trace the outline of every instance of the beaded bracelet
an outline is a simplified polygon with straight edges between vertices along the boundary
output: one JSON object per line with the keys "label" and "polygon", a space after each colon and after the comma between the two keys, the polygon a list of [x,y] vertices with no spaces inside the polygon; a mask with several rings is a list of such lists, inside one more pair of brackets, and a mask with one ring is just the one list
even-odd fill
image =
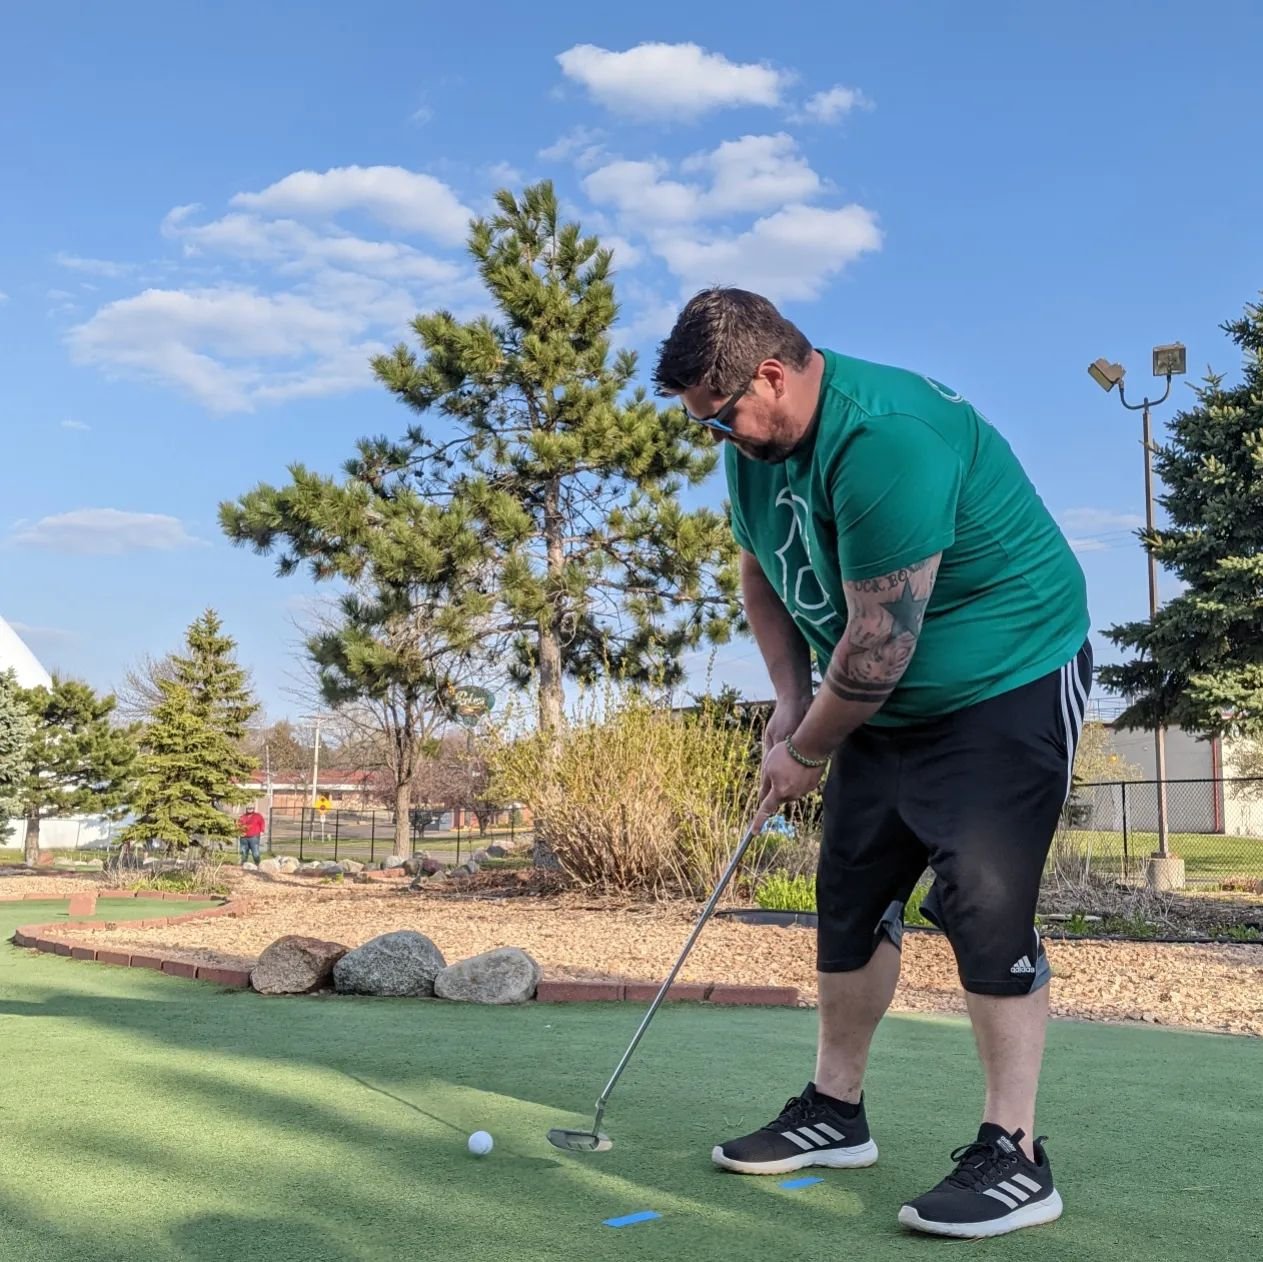
{"label": "beaded bracelet", "polygon": [[792,740],[787,738],[785,742],[787,751],[794,760],[804,767],[815,769],[825,766],[829,761],[828,757],[817,760],[810,759],[801,754],[794,746]]}

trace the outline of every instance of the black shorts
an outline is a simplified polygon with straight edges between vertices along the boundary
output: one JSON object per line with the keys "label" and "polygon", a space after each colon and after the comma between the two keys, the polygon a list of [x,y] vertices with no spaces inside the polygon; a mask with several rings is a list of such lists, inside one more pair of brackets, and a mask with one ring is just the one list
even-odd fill
{"label": "black shorts", "polygon": [[945,932],[953,948],[963,988],[977,994],[1012,995],[1032,992],[1050,977],[1047,962],[1034,920],[1044,865],[1070,789],[1073,759],[1091,685],[1092,653],[1087,643],[1070,663],[1034,682],[925,724],[897,728],[863,727],[839,749],[823,792],[823,839],[817,879],[817,968],[822,972],[852,971],[867,965],[883,936],[900,945],[905,903],[928,867],[935,878],[921,908],[924,915]]}

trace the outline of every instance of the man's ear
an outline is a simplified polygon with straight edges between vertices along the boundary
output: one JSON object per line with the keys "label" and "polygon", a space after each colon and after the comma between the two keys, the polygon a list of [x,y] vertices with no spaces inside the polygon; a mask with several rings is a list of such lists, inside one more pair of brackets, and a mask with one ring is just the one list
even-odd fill
{"label": "man's ear", "polygon": [[787,381],[787,371],[784,364],[780,361],[775,359],[767,359],[761,363],[756,371],[755,376],[764,380],[772,387],[775,397],[779,398],[785,393]]}

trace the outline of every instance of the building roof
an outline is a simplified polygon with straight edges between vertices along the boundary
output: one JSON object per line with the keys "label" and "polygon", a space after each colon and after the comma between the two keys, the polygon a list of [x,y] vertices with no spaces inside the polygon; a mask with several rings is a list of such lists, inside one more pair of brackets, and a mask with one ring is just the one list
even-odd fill
{"label": "building roof", "polygon": [[13,669],[20,687],[31,688],[51,685],[51,677],[26,644],[7,622],[0,616],[0,673]]}

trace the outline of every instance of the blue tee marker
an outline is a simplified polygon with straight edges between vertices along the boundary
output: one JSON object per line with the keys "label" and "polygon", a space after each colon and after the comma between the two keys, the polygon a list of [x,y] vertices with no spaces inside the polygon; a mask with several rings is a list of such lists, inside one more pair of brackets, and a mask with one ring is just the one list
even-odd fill
{"label": "blue tee marker", "polygon": [[605,1220],[604,1225],[615,1228],[619,1228],[646,1221],[657,1219],[661,1217],[659,1213],[652,1211],[643,1211],[622,1217]]}
{"label": "blue tee marker", "polygon": [[779,1185],[785,1189],[795,1190],[819,1183],[823,1182],[822,1177],[806,1177],[784,1181]]}

